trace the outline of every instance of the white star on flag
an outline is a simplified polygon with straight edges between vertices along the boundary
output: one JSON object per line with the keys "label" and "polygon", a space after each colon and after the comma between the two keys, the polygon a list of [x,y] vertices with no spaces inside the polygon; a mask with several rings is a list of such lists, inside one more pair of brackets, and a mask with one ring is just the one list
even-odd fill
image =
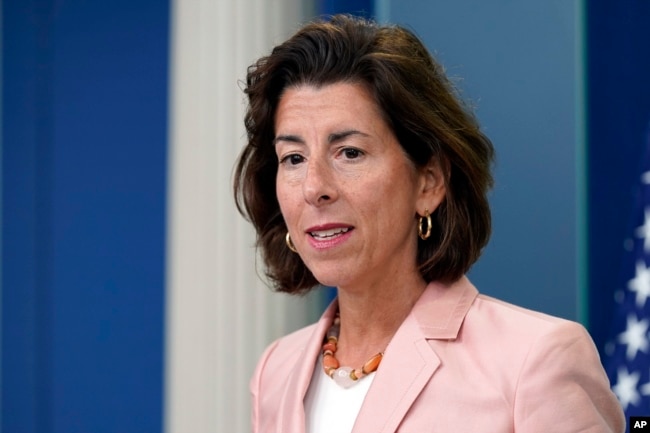
{"label": "white star on flag", "polygon": [[643,184],[650,184],[650,171],[647,171],[643,173],[641,177],[641,180]]}
{"label": "white star on flag", "polygon": [[640,400],[640,396],[637,390],[637,386],[640,376],[640,372],[634,372],[630,375],[626,367],[618,368],[617,383],[612,389],[617,396],[624,410],[626,409],[629,404],[637,405]]}
{"label": "white star on flag", "polygon": [[644,221],[643,225],[638,227],[635,232],[637,237],[644,240],[644,250],[646,253],[650,252],[650,208],[646,207],[644,211]]}
{"label": "white star on flag", "polygon": [[648,352],[649,341],[646,335],[650,322],[646,319],[638,321],[635,314],[630,314],[627,318],[627,327],[625,331],[619,335],[618,340],[621,343],[627,345],[626,355],[629,360],[633,360],[639,351]]}
{"label": "white star on flag", "polygon": [[635,276],[628,284],[628,288],[632,291],[636,293],[636,303],[638,308],[643,308],[648,297],[650,297],[650,272],[643,261],[641,260],[636,262],[636,272]]}
{"label": "white star on flag", "polygon": [[650,396],[650,381],[648,381],[640,387],[640,391],[642,395],[649,396]]}

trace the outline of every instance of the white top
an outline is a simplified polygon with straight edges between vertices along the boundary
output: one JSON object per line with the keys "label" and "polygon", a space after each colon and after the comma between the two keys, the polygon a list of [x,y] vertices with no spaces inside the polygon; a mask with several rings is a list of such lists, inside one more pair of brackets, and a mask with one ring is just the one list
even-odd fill
{"label": "white top", "polygon": [[351,433],[354,424],[368,390],[375,376],[374,372],[362,378],[352,386],[346,389],[336,384],[332,378],[328,377],[322,368],[321,358],[319,357],[314,370],[308,391],[305,397],[304,402],[306,421],[306,433]]}

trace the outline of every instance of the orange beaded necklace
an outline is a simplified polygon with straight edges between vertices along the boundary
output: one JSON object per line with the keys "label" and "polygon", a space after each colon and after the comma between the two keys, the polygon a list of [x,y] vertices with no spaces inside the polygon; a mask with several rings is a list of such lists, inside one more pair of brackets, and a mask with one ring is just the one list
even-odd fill
{"label": "orange beaded necklace", "polygon": [[332,325],[328,331],[325,338],[325,342],[322,348],[323,362],[323,366],[325,373],[329,376],[340,386],[344,388],[348,388],[353,385],[361,378],[377,370],[378,367],[383,357],[383,352],[378,353],[366,361],[360,369],[354,369],[346,366],[340,367],[338,361],[335,356],[340,330],[340,320],[339,313],[337,312]]}

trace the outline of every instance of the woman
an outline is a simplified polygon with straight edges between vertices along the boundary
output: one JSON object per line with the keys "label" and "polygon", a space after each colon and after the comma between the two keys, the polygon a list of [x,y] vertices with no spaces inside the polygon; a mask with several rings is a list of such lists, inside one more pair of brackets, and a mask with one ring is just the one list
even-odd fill
{"label": "woman", "polygon": [[491,167],[494,149],[471,114],[462,106],[442,70],[413,33],[396,26],[383,26],[347,16],[334,16],[330,21],[310,23],[249,68],[245,91],[250,101],[245,121],[249,140],[239,159],[235,176],[235,192],[239,209],[255,225],[268,276],[280,292],[303,293],[321,284],[337,287],[337,297],[318,323],[275,341],[262,356],[251,382],[254,432],[454,432],[623,432],[623,414],[606,378],[590,337],[579,324],[516,307],[480,294],[464,275],[480,254],[490,235],[490,212],[486,195],[492,184]]}

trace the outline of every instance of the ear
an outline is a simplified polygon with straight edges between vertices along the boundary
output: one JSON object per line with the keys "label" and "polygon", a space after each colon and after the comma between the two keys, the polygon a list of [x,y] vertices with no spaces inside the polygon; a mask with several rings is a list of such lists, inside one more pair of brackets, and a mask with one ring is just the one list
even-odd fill
{"label": "ear", "polygon": [[436,158],[432,158],[428,164],[420,169],[420,188],[418,198],[416,205],[416,210],[419,215],[424,216],[427,210],[431,215],[444,200],[446,196],[447,174],[448,170],[444,170],[440,161]]}

